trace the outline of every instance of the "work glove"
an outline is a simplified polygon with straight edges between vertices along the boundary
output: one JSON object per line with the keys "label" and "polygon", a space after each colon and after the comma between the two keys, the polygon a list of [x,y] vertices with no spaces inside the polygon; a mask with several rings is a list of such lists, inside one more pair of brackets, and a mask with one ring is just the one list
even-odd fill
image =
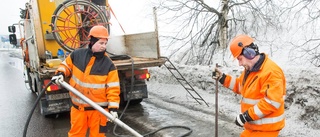
{"label": "work glove", "polygon": [[212,78],[216,80],[220,80],[223,74],[221,70],[220,69],[216,67],[213,71],[212,74]]}
{"label": "work glove", "polygon": [[59,85],[60,85],[60,80],[61,82],[64,81],[64,73],[63,72],[59,72],[51,78],[51,81],[56,84]]}
{"label": "work glove", "polygon": [[117,117],[118,119],[118,115],[117,110],[119,110],[115,108],[111,108],[110,107],[109,112],[113,117],[112,121],[114,121]]}
{"label": "work glove", "polygon": [[244,112],[243,114],[239,114],[236,118],[235,120],[235,124],[240,127],[244,127],[242,126],[247,122],[253,121],[253,120],[249,115],[248,111]]}

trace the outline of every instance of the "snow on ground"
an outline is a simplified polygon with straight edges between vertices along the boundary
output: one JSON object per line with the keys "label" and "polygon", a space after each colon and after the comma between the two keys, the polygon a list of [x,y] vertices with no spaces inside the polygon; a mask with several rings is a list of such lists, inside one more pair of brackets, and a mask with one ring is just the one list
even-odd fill
{"label": "snow on ground", "polygon": [[[286,125],[280,133],[280,137],[317,137],[320,133],[320,105],[319,107],[320,99],[320,72],[317,67],[297,68],[297,66],[288,66],[283,68],[287,82],[287,96],[285,101],[286,105]],[[150,68],[151,78],[147,85],[151,94],[155,94],[161,98],[170,100],[177,103],[182,104],[193,110],[202,111],[214,115],[215,109],[215,81],[211,77],[211,70],[214,68],[207,66],[190,66],[174,64],[180,72],[210,106],[209,108],[204,104],[200,105],[195,101],[164,66],[157,68]],[[223,87],[219,84],[218,100],[219,110],[219,117],[223,118],[233,124],[234,119],[240,112],[240,97],[229,90]],[[242,69],[236,68],[228,68],[222,67],[223,72],[230,74],[239,75]],[[214,121],[213,117],[211,117],[207,120]],[[191,116],[193,111],[189,111],[190,114]],[[188,113],[188,110],[183,112]]]}

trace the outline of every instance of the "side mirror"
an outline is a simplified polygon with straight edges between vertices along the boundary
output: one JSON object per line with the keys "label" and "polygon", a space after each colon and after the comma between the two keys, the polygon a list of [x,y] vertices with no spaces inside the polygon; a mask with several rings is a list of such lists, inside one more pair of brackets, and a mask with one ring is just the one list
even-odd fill
{"label": "side mirror", "polygon": [[10,34],[9,37],[10,44],[15,45],[17,45],[17,41],[16,34]]}
{"label": "side mirror", "polygon": [[15,33],[16,31],[16,30],[15,26],[11,25],[13,26],[8,26],[8,31],[12,33]]}

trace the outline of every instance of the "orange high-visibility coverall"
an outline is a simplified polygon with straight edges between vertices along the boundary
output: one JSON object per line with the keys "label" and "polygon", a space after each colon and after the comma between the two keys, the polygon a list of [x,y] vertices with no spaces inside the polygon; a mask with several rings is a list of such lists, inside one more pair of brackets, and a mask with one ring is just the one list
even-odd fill
{"label": "orange high-visibility coverall", "polygon": [[[107,110],[111,108],[119,108],[120,97],[119,96],[120,92],[119,79],[117,70],[115,66],[105,52],[104,55],[97,56],[89,49],[86,48],[82,49],[78,49],[72,52],[61,64],[55,73],[62,72],[65,74],[65,77],[70,77],[69,84],[91,100]],[[88,128],[90,128],[90,137],[105,137],[106,129],[107,118],[98,111],[93,109],[90,105],[85,102],[71,92],[70,91],[70,95],[73,105],[70,112],[71,118],[71,128],[67,135],[70,137],[84,137],[86,134]]]}
{"label": "orange high-visibility coverall", "polygon": [[284,98],[286,94],[286,82],[284,74],[281,68],[271,60],[270,60],[266,54],[262,53],[259,60],[255,65],[251,71],[245,70],[238,78],[230,75],[226,75],[221,78],[220,81],[224,86],[232,90],[236,93],[242,95],[241,106],[241,112],[243,113],[248,110],[248,112],[253,121],[247,122],[245,123],[244,128],[245,130],[242,132],[241,137],[277,137],[280,131],[285,125],[284,102]]}

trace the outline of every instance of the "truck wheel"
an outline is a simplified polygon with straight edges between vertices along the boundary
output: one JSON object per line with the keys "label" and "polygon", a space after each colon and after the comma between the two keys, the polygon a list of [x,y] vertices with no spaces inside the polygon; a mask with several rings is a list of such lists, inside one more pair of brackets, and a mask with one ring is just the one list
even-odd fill
{"label": "truck wheel", "polygon": [[52,17],[51,24],[52,32],[55,39],[62,48],[71,53],[75,49],[80,48],[86,46],[89,42],[88,36],[90,29],[94,26],[99,24],[104,26],[110,31],[108,19],[106,13],[106,9],[102,6],[95,5],[94,3],[87,0],[67,0],[58,6],[54,12]]}
{"label": "truck wheel", "polygon": [[120,93],[120,106],[125,106],[126,105],[126,101],[124,101],[123,93]]}
{"label": "truck wheel", "polygon": [[33,87],[32,78],[31,80],[30,72],[30,68],[26,67],[26,74],[27,76],[29,89],[30,89],[32,93],[36,93],[36,91]]}
{"label": "truck wheel", "polygon": [[[37,92],[37,96],[39,96],[43,88],[42,89],[42,84],[39,80],[38,82],[39,78],[38,77],[38,80],[35,80],[37,84],[36,84],[35,88]],[[39,108],[41,115],[44,115],[47,119],[47,115],[45,114],[44,113],[44,107],[41,102],[42,99],[40,99],[38,106],[39,104]],[[44,93],[43,95],[45,95]],[[42,96],[41,98],[43,98]]]}
{"label": "truck wheel", "polygon": [[35,81],[36,85],[35,83],[35,89],[37,93],[37,95],[40,95],[41,92],[43,88],[42,89],[43,85],[41,82],[40,78],[38,77]]}

